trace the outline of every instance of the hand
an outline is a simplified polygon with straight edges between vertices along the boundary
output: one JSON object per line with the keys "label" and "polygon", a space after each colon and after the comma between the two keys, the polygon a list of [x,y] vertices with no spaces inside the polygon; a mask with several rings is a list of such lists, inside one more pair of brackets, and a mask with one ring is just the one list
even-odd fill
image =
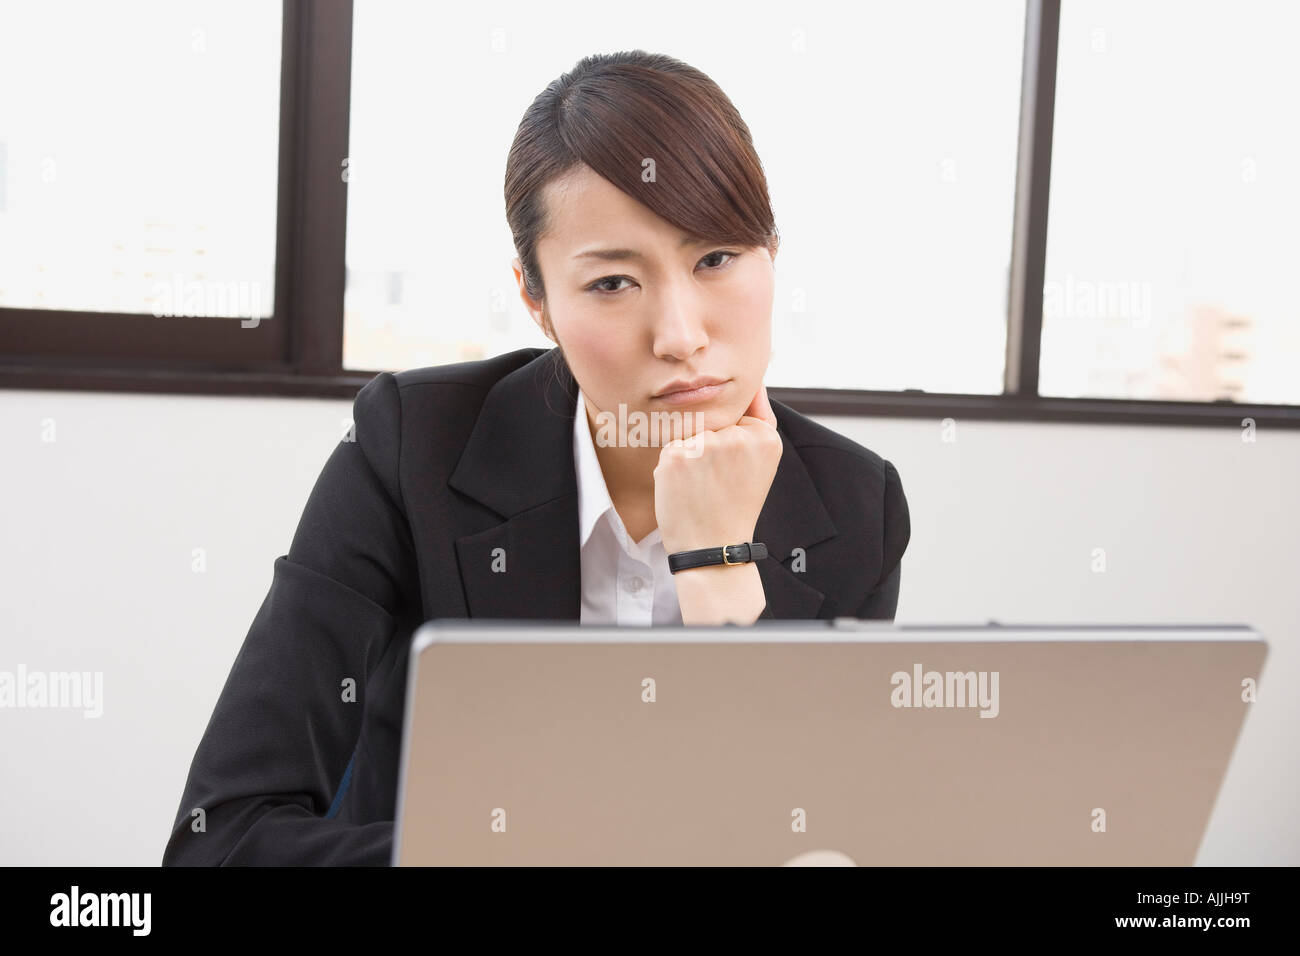
{"label": "hand", "polygon": [[757,519],[765,502],[782,456],[783,444],[764,384],[760,386],[738,423],[715,430],[705,430],[687,439],[676,439],[663,446],[654,474],[656,518],[666,553],[752,541]]}

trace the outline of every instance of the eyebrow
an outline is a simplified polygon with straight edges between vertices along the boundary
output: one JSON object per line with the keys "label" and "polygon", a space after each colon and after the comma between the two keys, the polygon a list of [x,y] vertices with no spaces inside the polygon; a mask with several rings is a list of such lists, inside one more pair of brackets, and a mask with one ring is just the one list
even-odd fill
{"label": "eyebrow", "polygon": [[[588,250],[575,254],[572,258],[576,260],[592,258],[604,261],[644,260],[644,255],[636,250],[624,248],[617,248],[613,249],[598,249]],[[679,243],[679,249],[692,245],[705,245],[710,240],[685,235]]]}

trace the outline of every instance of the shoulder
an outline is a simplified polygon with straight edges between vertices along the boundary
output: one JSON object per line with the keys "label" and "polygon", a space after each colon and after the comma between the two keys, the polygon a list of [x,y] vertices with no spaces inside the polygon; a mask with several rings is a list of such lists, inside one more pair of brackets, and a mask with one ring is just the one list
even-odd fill
{"label": "shoulder", "polygon": [[407,463],[439,474],[450,468],[445,456],[452,450],[461,447],[472,429],[489,391],[502,378],[549,351],[541,348],[525,348],[478,360],[378,373],[359,391],[354,400],[352,438],[396,498],[399,494],[397,484],[400,468]]}
{"label": "shoulder", "polygon": [[548,351],[541,348],[524,348],[484,359],[379,373],[359,391],[354,401],[354,416],[359,428],[362,420],[381,426],[428,432],[425,428],[435,416],[443,424],[456,419],[458,411],[473,419],[493,385],[506,375],[527,364]]}
{"label": "shoulder", "polygon": [[797,452],[820,490],[823,484],[843,483],[847,477],[866,482],[871,486],[883,492],[887,483],[899,481],[897,470],[891,462],[872,450],[774,399],[769,399],[777,418],[782,433]]}
{"label": "shoulder", "polygon": [[548,350],[540,348],[524,348],[483,359],[409,369],[397,372],[380,372],[357,394],[356,403],[366,407],[418,400],[419,395],[429,392],[440,392],[439,400],[444,400],[449,393],[462,392],[472,401],[477,392],[479,401],[503,377],[544,354]]}
{"label": "shoulder", "polygon": [[869,549],[878,550],[885,570],[898,562],[910,538],[910,512],[898,470],[890,460],[840,433],[815,421],[774,399],[770,399],[780,430],[799,457],[839,534],[873,543]]}
{"label": "shoulder", "polygon": [[483,359],[411,369],[392,374],[396,385],[401,391],[420,390],[427,387],[456,386],[472,389],[488,390],[501,378],[546,353],[549,349],[530,347],[515,350]]}

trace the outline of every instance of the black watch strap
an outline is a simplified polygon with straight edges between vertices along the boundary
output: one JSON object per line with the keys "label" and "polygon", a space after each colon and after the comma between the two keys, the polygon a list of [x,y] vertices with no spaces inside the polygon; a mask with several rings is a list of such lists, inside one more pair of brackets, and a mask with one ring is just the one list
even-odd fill
{"label": "black watch strap", "polygon": [[674,574],[681,570],[710,565],[731,565],[760,560],[768,556],[768,550],[762,542],[746,542],[746,543],[676,552],[668,555],[669,570]]}

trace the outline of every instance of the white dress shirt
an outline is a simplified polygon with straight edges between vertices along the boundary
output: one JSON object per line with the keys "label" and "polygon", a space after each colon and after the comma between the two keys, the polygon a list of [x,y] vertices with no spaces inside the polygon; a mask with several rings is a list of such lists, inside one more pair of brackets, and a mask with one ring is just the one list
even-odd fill
{"label": "white dress shirt", "polygon": [[580,625],[681,625],[682,619],[673,577],[658,527],[639,542],[633,542],[611,500],[596,451],[587,416],[584,393],[578,389],[573,444],[579,503],[579,534],[581,565],[581,604]]}

